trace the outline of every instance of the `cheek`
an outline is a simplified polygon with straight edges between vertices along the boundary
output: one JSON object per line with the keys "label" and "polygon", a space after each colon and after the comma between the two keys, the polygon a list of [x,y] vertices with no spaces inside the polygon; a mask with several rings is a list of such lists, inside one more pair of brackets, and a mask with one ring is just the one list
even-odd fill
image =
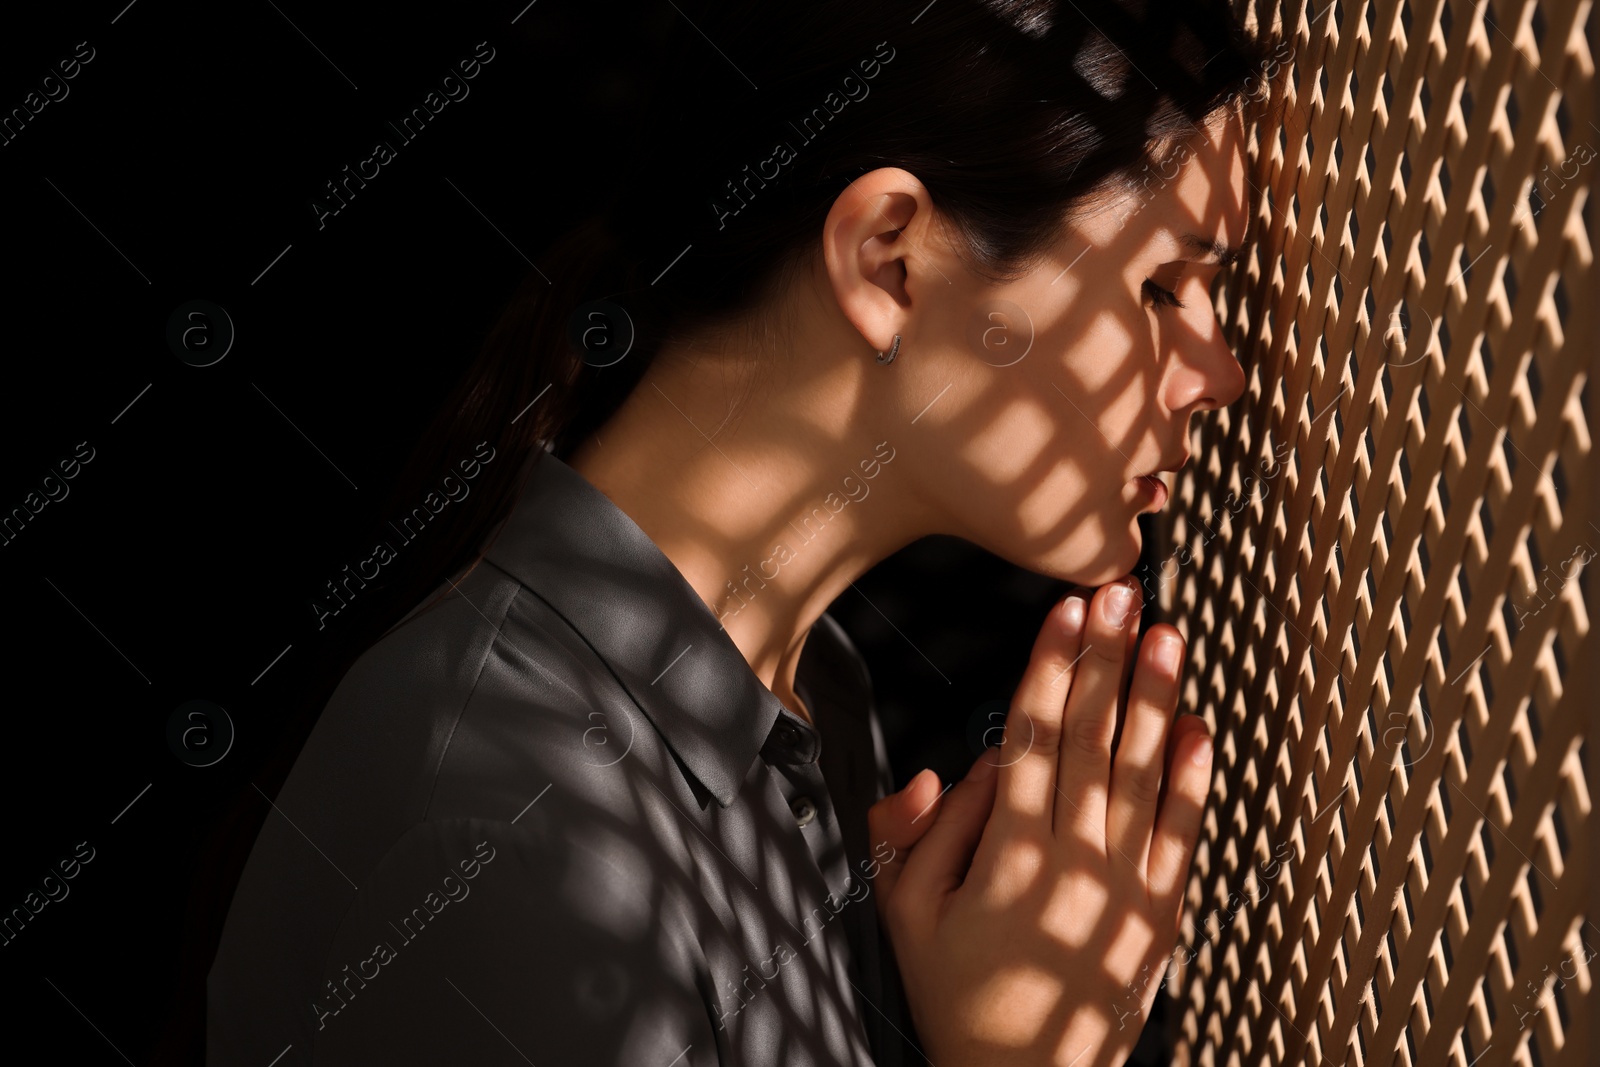
{"label": "cheek", "polygon": [[1057,463],[1035,475],[1031,480],[1017,483],[1021,492],[1012,491],[1016,501],[1017,531],[1025,540],[1055,542],[1083,535],[1094,541],[1117,536],[1124,519],[1133,514],[1123,501],[1127,495],[1115,472],[1097,457],[1079,455]]}
{"label": "cheek", "polygon": [[1062,419],[1035,390],[1017,392],[1006,404],[996,409],[962,445],[959,460],[984,473],[994,482],[1013,484],[1038,472],[1053,459],[1064,458],[1075,449],[1070,434],[1064,432]]}
{"label": "cheek", "polygon": [[[1121,441],[1113,431],[1131,424],[1155,394],[1159,365],[1156,334],[1149,312],[1129,297],[1121,303],[1133,305],[1119,314],[1103,307],[1089,325],[1067,331],[1055,351],[1060,353],[1042,385],[1064,408],[1081,419],[1087,415],[1113,440]],[[1075,413],[1061,393],[1066,392],[1082,414]]]}

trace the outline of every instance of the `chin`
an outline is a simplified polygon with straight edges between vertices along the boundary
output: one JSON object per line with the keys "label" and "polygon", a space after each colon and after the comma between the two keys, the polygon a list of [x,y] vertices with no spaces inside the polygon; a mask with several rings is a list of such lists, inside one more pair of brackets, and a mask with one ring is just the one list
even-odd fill
{"label": "chin", "polygon": [[1063,546],[1041,558],[1012,561],[1028,570],[1055,579],[1086,587],[1097,587],[1125,577],[1139,564],[1142,548],[1142,534],[1136,518],[1128,528],[1128,535],[1116,543],[1102,544],[1090,555],[1079,549]]}
{"label": "chin", "polygon": [[1108,561],[1101,567],[1085,571],[1086,577],[1077,579],[1079,584],[1096,587],[1121,579],[1131,573],[1139,563],[1142,544],[1140,537],[1136,531],[1131,540],[1108,557]]}

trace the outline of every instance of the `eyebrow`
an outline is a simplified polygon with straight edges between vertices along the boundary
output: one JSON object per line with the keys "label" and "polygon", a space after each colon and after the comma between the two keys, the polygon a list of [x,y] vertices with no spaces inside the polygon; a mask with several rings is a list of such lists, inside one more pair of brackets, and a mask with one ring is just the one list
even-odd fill
{"label": "eyebrow", "polygon": [[1230,247],[1215,238],[1208,238],[1192,233],[1185,233],[1178,236],[1179,244],[1184,248],[1196,256],[1212,256],[1218,265],[1225,267],[1232,265],[1243,255],[1244,250],[1243,246]]}

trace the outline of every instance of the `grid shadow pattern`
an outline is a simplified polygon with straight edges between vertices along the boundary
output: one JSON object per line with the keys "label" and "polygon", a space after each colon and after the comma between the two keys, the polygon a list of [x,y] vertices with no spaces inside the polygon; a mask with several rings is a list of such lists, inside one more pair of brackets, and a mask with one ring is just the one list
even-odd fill
{"label": "grid shadow pattern", "polygon": [[1217,284],[1214,300],[1250,383],[1241,401],[1208,422],[1157,531],[1159,606],[1185,628],[1191,654],[1182,709],[1202,713],[1218,741],[1212,799],[1194,861],[1176,970],[1175,1064],[1574,1064],[1587,1062],[1590,1023],[1585,1010],[1600,931],[1585,915],[1588,818],[1583,746],[1589,706],[1568,675],[1589,634],[1584,588],[1600,529],[1589,519],[1590,453],[1583,390],[1594,341],[1587,211],[1597,143],[1587,1],[1267,0],[1238,6],[1248,25],[1287,44],[1283,120],[1254,130],[1249,158],[1255,249]]}

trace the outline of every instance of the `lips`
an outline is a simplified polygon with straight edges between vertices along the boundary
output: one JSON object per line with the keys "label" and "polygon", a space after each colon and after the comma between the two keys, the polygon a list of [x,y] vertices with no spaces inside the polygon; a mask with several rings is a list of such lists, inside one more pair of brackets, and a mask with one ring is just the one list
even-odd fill
{"label": "lips", "polygon": [[1167,472],[1176,473],[1187,463],[1190,457],[1186,450],[1176,460],[1165,465],[1150,473],[1139,475],[1130,480],[1139,486],[1142,495],[1150,497],[1151,502],[1150,507],[1154,510],[1160,510],[1168,501],[1170,493],[1164,480],[1160,475]]}
{"label": "lips", "polygon": [[1158,478],[1160,474],[1165,472],[1176,473],[1186,465],[1190,458],[1189,454],[1186,450],[1177,459],[1139,477]]}
{"label": "lips", "polygon": [[1139,487],[1142,494],[1146,494],[1152,498],[1151,508],[1158,510],[1166,504],[1169,496],[1169,492],[1164,482],[1159,477],[1153,475],[1142,475],[1133,480]]}

